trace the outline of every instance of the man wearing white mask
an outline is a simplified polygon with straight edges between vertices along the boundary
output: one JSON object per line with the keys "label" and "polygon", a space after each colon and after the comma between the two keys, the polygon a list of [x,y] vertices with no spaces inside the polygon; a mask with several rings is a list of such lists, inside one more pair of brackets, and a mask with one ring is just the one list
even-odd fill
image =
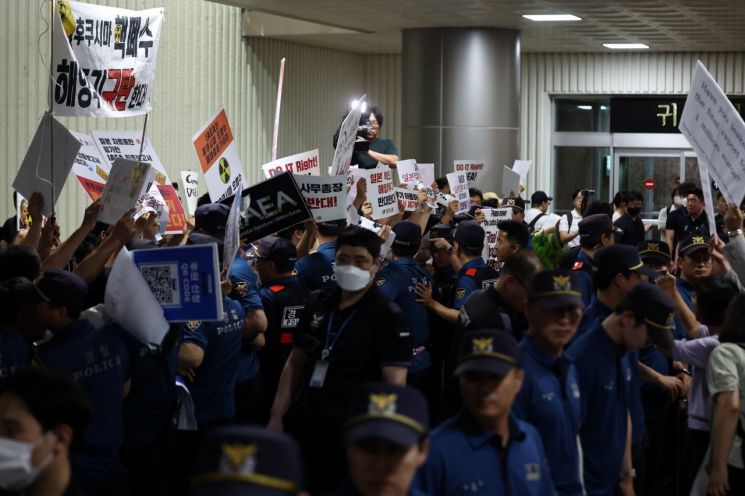
{"label": "man wearing white mask", "polygon": [[82,433],[91,415],[90,402],[82,387],[58,371],[30,367],[17,371],[8,381],[0,400],[0,494],[21,494],[25,496],[74,496],[84,494],[74,482],[69,455],[69,449],[74,437]]}
{"label": "man wearing white mask", "polygon": [[[324,494],[336,488],[345,475],[344,455],[341,432],[348,399],[361,383],[383,380],[394,384],[405,385],[412,352],[410,324],[398,306],[388,300],[373,283],[375,275],[380,266],[380,238],[371,231],[352,225],[338,236],[334,270],[338,288],[316,290],[308,299],[303,317],[293,337],[293,348],[282,372],[271,413],[269,427],[278,430],[287,430],[298,438],[303,449],[308,477],[308,489],[314,494]],[[296,393],[303,390],[299,398]]]}
{"label": "man wearing white mask", "polygon": [[[673,205],[661,210],[658,222],[661,234],[665,235],[660,237],[670,246],[674,260],[676,257],[676,249],[678,241],[678,234],[684,225],[687,213],[687,196],[697,188],[695,184],[687,182],[679,185],[674,189],[672,195]],[[665,212],[665,217],[664,224],[662,224],[662,213]]]}

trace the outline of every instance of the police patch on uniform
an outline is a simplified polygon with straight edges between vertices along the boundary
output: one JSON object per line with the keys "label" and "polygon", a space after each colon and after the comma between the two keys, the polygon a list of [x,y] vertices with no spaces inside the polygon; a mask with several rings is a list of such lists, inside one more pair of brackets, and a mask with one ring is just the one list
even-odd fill
{"label": "police patch on uniform", "polygon": [[220,461],[220,466],[219,471],[223,473],[240,474],[253,474],[256,467],[256,456],[258,449],[257,444],[247,444],[235,443],[227,444],[221,444],[222,455]]}
{"label": "police patch on uniform", "polygon": [[194,331],[198,329],[201,325],[201,321],[188,321],[187,320],[186,325],[189,330]]}
{"label": "police patch on uniform", "polygon": [[316,329],[320,328],[320,326],[324,318],[324,314],[320,312],[315,312],[312,317],[312,320],[310,324],[310,328],[312,329]]}
{"label": "police patch on uniform", "polygon": [[460,299],[465,297],[466,291],[466,289],[464,288],[459,288],[456,290],[455,297],[456,299]]}
{"label": "police patch on uniform", "polygon": [[397,408],[396,402],[397,398],[397,394],[373,394],[375,393],[369,395],[368,413],[379,415],[389,415],[395,413]]}
{"label": "police patch on uniform", "polygon": [[571,290],[571,280],[569,276],[563,275],[554,275],[553,278],[553,285],[555,291],[566,291]]}
{"label": "police patch on uniform", "polygon": [[247,291],[247,283],[245,282],[239,282],[235,284],[234,284],[232,288],[238,295],[242,297],[246,295]]}
{"label": "police patch on uniform", "polygon": [[540,465],[535,463],[530,463],[525,465],[525,475],[527,481],[539,481],[541,478]]}
{"label": "police patch on uniform", "polygon": [[282,318],[281,323],[281,328],[286,329],[293,329],[297,327],[300,318],[301,312],[304,308],[304,306],[288,306],[283,308]]}
{"label": "police patch on uniform", "polygon": [[486,338],[472,338],[472,353],[487,353],[493,351],[493,338],[490,337]]}
{"label": "police patch on uniform", "polygon": [[584,262],[580,261],[576,261],[573,266],[572,269],[574,270],[578,270],[582,268],[584,264]]}

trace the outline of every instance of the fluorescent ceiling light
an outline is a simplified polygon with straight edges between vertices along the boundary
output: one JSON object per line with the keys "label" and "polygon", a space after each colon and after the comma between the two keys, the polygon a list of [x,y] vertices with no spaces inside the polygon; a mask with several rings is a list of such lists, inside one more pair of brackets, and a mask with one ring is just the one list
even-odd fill
{"label": "fluorescent ceiling light", "polygon": [[600,110],[607,110],[607,106],[601,105],[600,108]]}
{"label": "fluorescent ceiling light", "polygon": [[523,15],[522,17],[530,20],[539,22],[556,21],[580,21],[581,18],[573,15],[565,14],[552,14],[548,15]]}
{"label": "fluorescent ceiling light", "polygon": [[593,107],[590,105],[578,105],[577,108],[583,110],[592,110]]}
{"label": "fluorescent ceiling light", "polygon": [[640,43],[604,43],[603,46],[610,49],[648,49],[649,47],[648,45]]}

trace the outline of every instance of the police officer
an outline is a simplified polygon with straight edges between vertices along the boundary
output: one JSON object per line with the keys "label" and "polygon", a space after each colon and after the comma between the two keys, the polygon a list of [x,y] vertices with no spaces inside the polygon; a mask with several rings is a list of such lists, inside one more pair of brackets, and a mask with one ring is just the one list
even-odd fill
{"label": "police officer", "polygon": [[256,252],[257,257],[255,265],[261,284],[260,294],[263,306],[268,318],[268,327],[265,337],[265,345],[258,353],[263,384],[263,396],[261,416],[262,422],[266,422],[284,364],[292,348],[293,335],[303,315],[306,300],[310,292],[306,287],[301,284],[293,274],[293,268],[296,258],[296,247],[288,240],[273,235],[259,240]]}
{"label": "police officer", "polygon": [[347,417],[344,427],[344,439],[350,476],[332,496],[382,495],[386,494],[420,496],[425,494],[411,487],[416,471],[426,460],[429,447],[428,431],[429,419],[427,402],[424,396],[416,389],[379,382],[363,384],[350,400]]}
{"label": "police officer", "polygon": [[595,214],[586,217],[580,221],[578,226],[579,230],[580,250],[572,267],[572,270],[577,271],[579,277],[583,295],[583,300],[586,307],[590,305],[594,296],[595,288],[593,282],[593,267],[594,269],[593,257],[596,250],[601,247],[612,245],[614,241],[613,236],[613,227],[610,216],[603,214]]}
{"label": "police officer", "polygon": [[336,250],[336,240],[340,232],[345,228],[346,220],[318,222],[316,236],[319,244],[316,252],[304,256],[298,260],[295,265],[298,280],[310,290],[325,288],[333,288],[335,284],[335,278],[333,268]]}
{"label": "police officer", "polygon": [[641,260],[647,267],[656,271],[658,275],[670,274],[671,270],[671,258],[669,245],[663,241],[643,241],[636,246]]}
{"label": "police officer", "polygon": [[633,191],[629,193],[627,203],[626,212],[613,223],[616,229],[615,238],[615,244],[624,244],[632,246],[636,246],[645,239],[645,228],[640,215],[643,203],[643,198],[641,193],[637,191]]}
{"label": "police officer", "polygon": [[628,359],[628,350],[637,350],[645,344],[649,337],[654,342],[662,344],[672,337],[670,321],[674,307],[672,300],[657,287],[642,281],[634,287],[621,301],[610,316],[599,322],[584,335],[573,342],[567,353],[576,365],[581,398],[581,420],[580,437],[582,445],[585,488],[588,496],[613,494],[617,489],[623,494],[632,494],[634,473],[631,461],[631,437],[628,431],[631,421],[629,410],[632,374]]}
{"label": "police officer", "polygon": [[20,300],[18,292],[15,288],[19,286],[27,286],[31,283],[26,278],[16,277],[0,282],[0,394],[7,380],[17,368],[30,364],[31,358],[31,340],[24,339],[16,330],[24,326],[23,321],[19,318],[22,314],[21,309],[29,303]]}
{"label": "police officer", "polygon": [[[709,252],[709,240],[708,236],[696,234],[690,234],[682,237],[678,246],[678,276],[676,287],[679,293],[689,308],[693,311],[693,299],[695,283],[697,279],[710,276],[712,272],[712,258]],[[682,339],[686,337],[683,326],[676,317],[675,322],[675,339]]]}
{"label": "police officer", "polygon": [[575,367],[564,354],[564,350],[575,334],[584,307],[577,273],[563,269],[538,273],[529,285],[526,315],[530,325],[528,333],[520,343],[521,361],[525,374],[525,379],[513,407],[515,415],[536,427],[542,439],[555,488],[559,495],[584,495],[578,446],[578,436],[580,424],[580,394]]}
{"label": "police officer", "polygon": [[534,427],[510,414],[512,404],[522,385],[524,374],[521,368],[517,343],[511,335],[499,330],[487,329],[466,333],[460,345],[459,365],[455,372],[459,380],[464,407],[459,413],[432,431],[430,452],[427,461],[418,472],[415,484],[418,489],[433,496],[457,494],[496,495],[500,494],[523,495],[551,495],[555,494],[540,437]]}
{"label": "police officer", "polygon": [[525,215],[525,200],[518,196],[519,197],[506,197],[502,199],[501,207],[504,208],[508,207],[512,209],[512,219],[519,222],[524,223]]}
{"label": "police officer", "polygon": [[411,324],[413,349],[411,363],[407,375],[408,384],[418,388],[426,394],[431,394],[433,378],[431,374],[432,360],[428,349],[430,333],[428,325],[426,308],[416,301],[415,288],[417,284],[430,285],[430,275],[416,263],[414,256],[417,252],[421,243],[421,228],[415,222],[403,221],[396,224],[392,229],[395,236],[391,249],[393,261],[379,270],[374,280],[380,292],[397,305],[406,316]]}

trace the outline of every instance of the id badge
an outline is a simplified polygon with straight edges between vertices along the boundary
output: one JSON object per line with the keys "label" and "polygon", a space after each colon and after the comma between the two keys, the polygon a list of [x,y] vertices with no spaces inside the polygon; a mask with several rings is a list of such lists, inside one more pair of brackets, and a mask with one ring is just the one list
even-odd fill
{"label": "id badge", "polygon": [[312,388],[322,388],[328,371],[329,363],[324,361],[316,361],[311,377],[309,386]]}

